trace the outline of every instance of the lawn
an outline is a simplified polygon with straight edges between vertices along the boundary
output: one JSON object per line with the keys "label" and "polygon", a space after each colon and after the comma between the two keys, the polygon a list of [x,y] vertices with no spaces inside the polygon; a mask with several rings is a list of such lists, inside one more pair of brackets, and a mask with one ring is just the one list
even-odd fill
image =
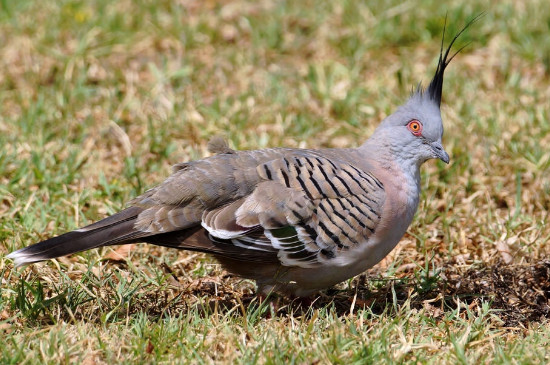
{"label": "lawn", "polygon": [[[545,1],[313,1],[111,0],[11,1],[0,1],[0,326],[1,364],[224,363],[385,363],[550,363],[550,267],[548,242],[550,238],[550,8]],[[421,203],[412,225],[396,249],[378,265],[362,275],[316,295],[311,303],[281,298],[259,302],[252,282],[231,276],[208,256],[140,244],[99,249],[16,270],[5,256],[10,251],[98,220],[121,209],[129,200],[168,177],[172,164],[208,156],[207,141],[222,135],[233,149],[254,149],[268,147],[355,147],[367,138],[383,118],[404,102],[418,82],[428,83],[435,69],[445,20],[449,37],[482,11],[486,14],[461,37],[456,48],[469,44],[450,64],[443,89],[444,144],[452,159],[449,165],[432,160],[423,166]]]}

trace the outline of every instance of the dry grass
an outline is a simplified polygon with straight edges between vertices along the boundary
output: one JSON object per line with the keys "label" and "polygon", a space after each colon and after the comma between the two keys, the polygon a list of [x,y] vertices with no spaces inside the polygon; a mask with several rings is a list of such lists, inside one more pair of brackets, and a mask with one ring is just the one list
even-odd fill
{"label": "dry grass", "polygon": [[430,161],[423,169],[423,193],[419,211],[405,238],[386,260],[364,275],[320,294],[311,305],[278,299],[276,308],[256,300],[252,283],[230,277],[206,256],[140,245],[119,250],[122,260],[109,248],[17,270],[3,256],[0,260],[0,332],[6,346],[0,355],[1,363],[226,362],[267,363],[333,363],[396,362],[402,363],[548,362],[550,278],[546,261],[550,234],[550,127],[548,105],[550,98],[550,10],[543,1],[493,3],[488,1],[444,4],[431,1],[380,3],[345,1],[328,2],[216,1],[84,1],[66,0],[59,2],[3,1],[0,16],[0,215],[0,254],[102,218],[168,175],[171,164],[207,155],[206,142],[213,136],[223,134],[234,148],[355,146],[368,137],[380,120],[402,102],[419,81],[427,81],[432,74],[446,12],[452,33],[481,11],[487,13],[461,40],[474,42],[452,62],[444,88],[445,145],[453,160],[449,166]]}

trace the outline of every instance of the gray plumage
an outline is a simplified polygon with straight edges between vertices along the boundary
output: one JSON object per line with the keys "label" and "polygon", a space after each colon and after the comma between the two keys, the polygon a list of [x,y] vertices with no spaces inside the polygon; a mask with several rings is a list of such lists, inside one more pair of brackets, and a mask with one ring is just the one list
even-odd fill
{"label": "gray plumage", "polygon": [[231,273],[257,280],[259,291],[266,293],[273,290],[299,296],[304,296],[342,281],[362,272],[377,263],[395,247],[411,222],[418,205],[420,190],[420,165],[428,159],[437,158],[449,163],[449,157],[441,145],[443,127],[439,111],[444,71],[453,56],[447,57],[454,42],[470,23],[451,42],[445,54],[442,47],[436,73],[425,93],[420,87],[407,102],[384,120],[369,139],[358,148],[313,150],[276,148],[251,151],[233,151],[221,140],[210,141],[209,149],[217,154],[211,157],[174,166],[172,175],[159,185],[133,200],[127,209],[91,225],[29,246],[8,255],[19,266],[102,246],[141,242],[213,254]]}

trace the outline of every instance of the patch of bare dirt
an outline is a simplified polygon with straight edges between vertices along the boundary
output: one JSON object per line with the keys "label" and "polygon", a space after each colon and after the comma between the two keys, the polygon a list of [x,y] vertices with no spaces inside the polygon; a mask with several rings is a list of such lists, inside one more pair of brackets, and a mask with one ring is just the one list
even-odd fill
{"label": "patch of bare dirt", "polygon": [[543,261],[530,265],[498,265],[482,267],[473,267],[463,272],[453,267],[446,271],[446,280],[441,283],[440,290],[448,297],[459,297],[466,301],[472,301],[477,298],[491,301],[491,308],[498,310],[497,314],[506,326],[513,326],[535,322],[550,318],[550,261]]}

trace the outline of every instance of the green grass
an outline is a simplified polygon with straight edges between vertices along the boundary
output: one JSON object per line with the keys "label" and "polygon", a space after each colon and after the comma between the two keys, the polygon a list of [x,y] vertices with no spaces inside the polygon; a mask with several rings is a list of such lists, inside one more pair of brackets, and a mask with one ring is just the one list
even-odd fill
{"label": "green grass", "polygon": [[[48,1],[0,1],[0,336],[3,340],[0,363],[304,363],[546,363],[549,334],[548,307],[550,276],[539,262],[548,256],[550,196],[550,122],[548,104],[550,97],[550,9],[544,1],[463,2],[273,1]],[[122,261],[106,260],[116,247],[96,250],[17,271],[2,254],[97,220],[122,208],[126,202],[169,175],[171,164],[207,156],[207,139],[222,134],[235,149],[274,147],[355,147],[370,135],[381,119],[393,111],[419,82],[428,83],[434,70],[445,19],[449,35],[457,32],[469,19],[482,12],[486,14],[462,36],[456,47],[472,43],[452,61],[445,79],[442,113],[445,125],[444,143],[452,158],[449,166],[431,161],[423,169],[423,193],[419,210],[405,238],[386,260],[364,275],[320,294],[311,306],[282,299],[259,304],[251,282],[229,276],[207,256],[135,244]],[[498,286],[497,272],[507,274],[505,284]],[[498,269],[511,257],[509,271]],[[527,300],[537,294],[540,302]]]}

